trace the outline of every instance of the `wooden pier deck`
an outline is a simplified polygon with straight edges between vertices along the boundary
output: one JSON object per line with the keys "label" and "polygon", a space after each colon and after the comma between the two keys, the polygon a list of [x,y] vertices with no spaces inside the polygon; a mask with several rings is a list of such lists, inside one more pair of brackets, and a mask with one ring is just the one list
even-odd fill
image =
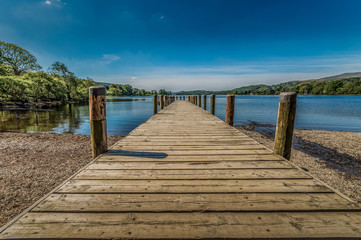
{"label": "wooden pier deck", "polygon": [[176,101],[136,129],[128,136],[116,144],[106,153],[100,156],[29,209],[2,229],[0,239],[209,239],[275,239],[279,238],[316,239],[361,239],[361,209],[347,199],[284,159],[275,155],[271,151],[190,102]]}

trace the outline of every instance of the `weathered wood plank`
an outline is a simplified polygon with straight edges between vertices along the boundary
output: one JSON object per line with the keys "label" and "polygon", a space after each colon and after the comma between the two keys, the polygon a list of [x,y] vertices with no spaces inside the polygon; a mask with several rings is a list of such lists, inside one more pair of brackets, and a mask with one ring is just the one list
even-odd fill
{"label": "weathered wood plank", "polygon": [[263,148],[255,149],[233,150],[189,150],[185,151],[177,150],[166,150],[162,151],[158,150],[134,151],[132,151],[122,150],[122,148],[117,146],[113,146],[111,150],[106,153],[106,155],[132,156],[154,156],[159,155],[165,157],[171,155],[175,156],[180,155],[192,156],[199,155],[239,155],[246,154],[244,155],[255,154],[273,154],[267,149],[261,149]]}
{"label": "weathered wood plank", "polygon": [[304,193],[300,194],[270,193],[264,194],[260,193],[246,194],[226,194],[221,194],[52,194],[33,210],[37,212],[108,212],[172,212],[199,211],[203,212],[208,211],[281,211],[322,211],[327,210],[331,211],[360,210],[353,204],[334,193]]}
{"label": "weathered wood plank", "polygon": [[124,169],[122,170],[131,169],[188,169],[221,169],[246,168],[250,169],[257,168],[295,168],[291,164],[285,161],[262,161],[258,160],[256,161],[227,162],[221,161],[209,161],[187,162],[176,162],[172,161],[164,162],[155,162],[157,161],[149,162],[109,162],[97,161],[87,167],[87,169]]}
{"label": "weathered wood plank", "polygon": [[260,179],[258,180],[190,180],[108,180],[73,180],[69,182],[56,191],[58,193],[245,193],[262,192],[285,193],[300,193],[331,192],[333,191],[314,180],[310,179],[302,179],[266,180]]}
{"label": "weathered wood plank", "polygon": [[264,161],[271,160],[269,161],[278,160],[281,158],[271,153],[268,154],[256,154],[246,155],[248,154],[240,155],[208,155],[186,156],[187,155],[179,156],[171,156],[173,155],[164,156],[154,155],[153,157],[149,155],[150,156],[132,156],[130,155],[126,156],[110,154],[111,155],[104,155],[97,161],[135,161],[133,162],[142,161],[162,161],[166,162],[177,161],[245,161],[260,160]]}
{"label": "weathered wood plank", "polygon": [[320,212],[312,213],[308,212],[298,213],[234,213],[230,212],[220,213],[203,213],[86,213],[82,214],[72,213],[28,213],[10,228],[5,230],[2,237],[11,238],[60,238],[119,239],[167,239],[171,238],[178,239],[192,239],[196,238],[209,239],[214,238],[219,239],[223,238],[238,239],[260,238],[265,239],[297,238],[326,239],[360,239],[361,233],[361,217],[360,213],[344,212]]}
{"label": "weathered wood plank", "polygon": [[109,170],[93,170],[85,169],[76,175],[73,179],[283,179],[306,178],[311,178],[310,176],[297,169],[230,169],[225,170],[203,169],[181,170],[175,170],[171,169],[163,170],[115,170],[117,169]]}

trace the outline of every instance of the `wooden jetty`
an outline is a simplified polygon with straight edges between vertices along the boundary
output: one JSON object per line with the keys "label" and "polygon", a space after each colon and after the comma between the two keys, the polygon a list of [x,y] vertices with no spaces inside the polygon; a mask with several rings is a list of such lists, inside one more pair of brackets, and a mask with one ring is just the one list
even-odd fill
{"label": "wooden jetty", "polygon": [[4,227],[1,232],[0,239],[196,239],[361,239],[361,209],[348,199],[312,177],[306,172],[271,151],[214,116],[188,101],[175,101],[163,109],[77,173]]}

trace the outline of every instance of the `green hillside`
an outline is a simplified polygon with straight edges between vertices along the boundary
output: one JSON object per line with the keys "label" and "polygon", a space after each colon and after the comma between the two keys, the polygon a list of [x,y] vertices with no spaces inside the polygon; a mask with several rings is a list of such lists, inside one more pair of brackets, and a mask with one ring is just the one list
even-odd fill
{"label": "green hillside", "polygon": [[175,94],[182,95],[190,95],[213,94],[226,94],[249,95],[249,94],[256,95],[269,95],[278,94],[282,92],[297,92],[298,94],[305,95],[309,94],[312,95],[344,95],[361,94],[361,75],[360,71],[355,73],[346,73],[334,76],[318,79],[314,79],[299,81],[291,81],[274,85],[265,85],[263,84],[246,86],[224,91],[208,91],[204,90],[188,91],[182,91]]}

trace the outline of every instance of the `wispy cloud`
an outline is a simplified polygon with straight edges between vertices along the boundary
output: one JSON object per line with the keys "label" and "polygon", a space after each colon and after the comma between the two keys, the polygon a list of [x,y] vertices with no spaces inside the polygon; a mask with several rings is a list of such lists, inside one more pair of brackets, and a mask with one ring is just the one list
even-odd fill
{"label": "wispy cloud", "polygon": [[46,6],[61,7],[67,5],[67,3],[62,1],[63,0],[46,0],[42,3],[45,4]]}
{"label": "wispy cloud", "polygon": [[102,59],[103,60],[113,62],[111,61],[116,61],[120,59],[120,57],[114,54],[103,54]]}

